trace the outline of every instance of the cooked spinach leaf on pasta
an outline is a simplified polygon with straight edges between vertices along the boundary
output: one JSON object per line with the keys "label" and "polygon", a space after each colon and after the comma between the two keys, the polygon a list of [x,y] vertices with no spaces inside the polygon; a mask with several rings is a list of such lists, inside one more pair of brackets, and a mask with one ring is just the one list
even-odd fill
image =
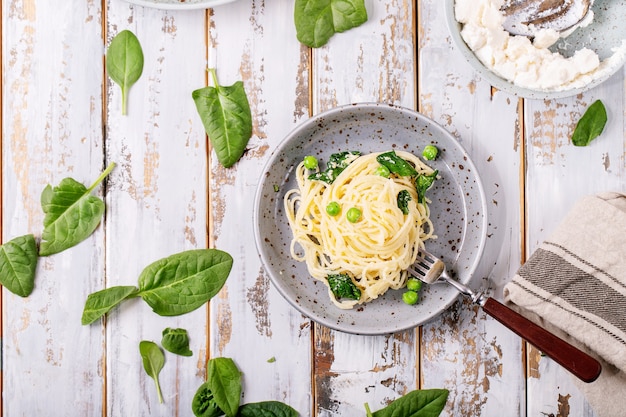
{"label": "cooked spinach leaf on pasta", "polygon": [[349,275],[345,274],[330,274],[327,278],[330,288],[336,298],[340,299],[343,298],[358,300],[361,296],[361,292],[358,288],[352,281]]}
{"label": "cooked spinach leaf on pasta", "polygon": [[324,171],[319,172],[309,175],[308,179],[313,180],[319,180],[327,183],[332,184],[339,174],[357,157],[361,155],[361,153],[357,151],[347,151],[343,152],[337,153],[331,155]]}

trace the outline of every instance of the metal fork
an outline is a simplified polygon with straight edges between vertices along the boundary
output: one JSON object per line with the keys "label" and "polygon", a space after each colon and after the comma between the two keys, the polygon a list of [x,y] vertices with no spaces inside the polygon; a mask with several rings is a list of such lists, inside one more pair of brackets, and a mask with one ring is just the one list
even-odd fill
{"label": "metal fork", "polygon": [[438,281],[443,281],[451,285],[461,293],[472,300],[472,302],[481,306],[485,312],[537,348],[584,382],[592,382],[597,379],[601,371],[601,364],[591,356],[566,342],[498,301],[480,292],[476,292],[449,276],[443,261],[424,250],[419,251],[417,261],[407,269],[411,274],[425,283],[432,284]]}

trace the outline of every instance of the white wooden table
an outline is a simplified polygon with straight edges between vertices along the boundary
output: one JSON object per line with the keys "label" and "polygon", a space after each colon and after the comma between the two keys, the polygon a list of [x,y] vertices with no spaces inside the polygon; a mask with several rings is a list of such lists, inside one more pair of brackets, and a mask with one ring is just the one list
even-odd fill
{"label": "white wooden table", "polygon": [[[502,287],[580,196],[603,191],[626,191],[626,133],[624,71],[585,94],[558,100],[525,100],[494,90],[474,72],[451,42],[440,0],[365,0],[370,20],[363,26],[333,37],[327,45],[313,51],[296,41],[292,0],[242,0],[209,10],[167,11],[130,5],[123,1],[3,0],[2,11],[2,240],[29,233],[41,236],[43,216],[39,198],[44,187],[69,176],[88,185],[111,161],[119,164],[98,192],[108,205],[104,221],[89,239],[72,249],[40,260],[34,291],[27,299],[2,291],[2,416],[189,416],[192,397],[205,378],[206,362],[211,357],[232,357],[244,374],[244,402],[279,399],[306,416],[364,416],[364,401],[374,410],[414,388],[446,388],[451,390],[444,416],[595,416],[563,369],[462,299],[436,319],[418,329],[386,336],[357,336],[334,331],[309,321],[282,299],[262,269],[253,240],[252,204],[261,169],[277,144],[294,127],[318,112],[346,103],[378,101],[417,109],[449,130],[470,153],[483,178],[489,209],[490,227],[483,262],[471,285],[502,297]],[[224,289],[205,307],[178,318],[156,316],[145,303],[131,301],[112,311],[104,322],[82,327],[80,319],[87,294],[113,285],[134,285],[141,270],[155,260],[186,249],[216,247],[233,254],[235,264]],[[252,108],[254,132],[244,156],[233,168],[223,169],[211,152],[190,92],[208,84],[207,65],[216,66],[222,85],[243,80]],[[146,54],[143,76],[131,89],[127,116],[121,116],[120,90],[105,76],[103,54],[112,37],[123,29],[134,31]],[[159,405],[154,386],[142,367],[137,344],[142,340],[159,341],[164,327],[186,327],[191,337],[192,358],[169,356],[160,377],[165,403]],[[610,117],[604,134],[587,148],[575,148],[568,139],[581,113],[596,99],[603,99]]]}

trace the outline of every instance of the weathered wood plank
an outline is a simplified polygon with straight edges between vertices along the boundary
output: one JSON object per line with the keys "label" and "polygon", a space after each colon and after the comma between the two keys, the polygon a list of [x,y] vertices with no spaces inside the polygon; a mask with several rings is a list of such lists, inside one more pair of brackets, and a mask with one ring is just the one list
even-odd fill
{"label": "weathered wood plank", "polygon": [[[313,50],[313,111],[317,113],[341,105],[359,102],[374,102],[391,103],[415,109],[415,47],[414,38],[415,24],[413,3],[401,0],[387,1],[374,0],[366,3],[368,21],[361,26],[333,37],[326,46]],[[385,336],[358,336],[330,330],[316,324],[315,329],[315,385],[317,400],[316,411],[318,416],[342,416],[363,414],[365,401],[370,405],[371,410],[377,410],[398,397],[418,387],[417,333],[413,330]]]}
{"label": "weathered wood plank", "polygon": [[[517,98],[491,89],[490,85],[478,77],[452,43],[445,22],[443,1],[421,1],[419,12],[419,88],[420,110],[450,131],[468,152],[482,177],[488,208],[489,227],[486,232],[488,237],[481,264],[471,284],[472,288],[485,290],[497,298],[501,297],[502,287],[520,265],[521,232],[520,211],[520,165],[523,155],[520,139]],[[524,414],[523,377],[521,339],[465,300],[457,302],[437,319],[422,328],[422,378],[424,388],[444,387],[451,390],[448,405],[443,415],[472,415],[491,416]]]}
{"label": "weathered wood plank", "polygon": [[[205,85],[205,11],[176,12],[133,6],[121,1],[109,1],[107,10],[106,45],[121,30],[128,29],[135,33],[143,46],[144,68],[141,78],[130,90],[127,116],[121,116],[121,95],[119,87],[107,81],[107,108],[106,159],[120,164],[111,176],[108,195],[107,230],[107,287],[118,285],[137,285],[137,278],[143,269],[155,260],[189,249],[207,247],[206,220],[208,215],[206,142],[204,131],[191,96],[192,90]],[[206,355],[207,311],[204,307],[181,317],[162,317],[157,315],[139,298],[124,303],[110,314],[106,323],[107,411],[109,415],[162,416],[189,415],[193,395],[204,379]],[[165,404],[159,404],[154,383],[144,371],[138,347],[140,340],[151,340],[160,344],[162,331],[167,327],[180,327],[188,330],[193,357],[182,357],[166,352],[166,362],[160,377]]]}
{"label": "weathered wood plank", "polygon": [[293,2],[271,2],[254,0],[237,2],[215,8],[210,18],[209,51],[209,65],[216,67],[220,83],[227,86],[242,79],[248,96],[253,117],[253,133],[244,156],[235,166],[227,169],[220,166],[215,157],[211,154],[210,179],[212,217],[210,227],[211,238],[214,245],[233,254],[236,259],[231,275],[220,295],[211,302],[210,321],[211,338],[210,351],[212,357],[232,357],[244,375],[244,403],[268,400],[278,400],[287,403],[304,415],[311,414],[311,323],[288,304],[273,287],[262,267],[254,244],[252,214],[255,192],[264,164],[283,137],[308,115],[308,53],[297,41],[293,24]]}
{"label": "weathered wood plank", "polygon": [[[2,60],[3,86],[2,161],[2,207],[3,241],[31,232],[39,239],[43,230],[43,215],[39,196],[47,184],[57,185],[63,178],[70,176],[88,186],[96,179],[103,167],[102,127],[101,12],[99,4],[65,2],[5,1],[2,6],[3,51]],[[103,228],[99,227],[93,235],[80,245],[58,254],[39,259],[34,292],[25,300],[3,290],[2,340],[3,414],[8,416],[31,415],[51,415],[52,410],[71,410],[83,416],[102,415],[103,358],[103,329],[82,327],[80,321],[84,301],[87,295],[102,283],[104,273]]]}
{"label": "weathered wood plank", "polygon": [[[625,191],[624,175],[626,166],[624,162],[625,137],[624,102],[624,76],[622,72],[589,92],[570,98],[548,101],[530,101],[526,103],[528,145],[527,150],[529,163],[527,180],[528,210],[528,245],[530,254],[549,236],[576,201],[585,195],[608,191]],[[570,375],[550,359],[542,356],[534,348],[529,351],[528,402],[529,415],[544,413],[578,416],[596,416],[583,395],[574,384]],[[586,147],[576,147],[571,143],[570,138],[577,122],[588,106],[597,99],[602,99],[607,109],[609,120],[602,135]]]}

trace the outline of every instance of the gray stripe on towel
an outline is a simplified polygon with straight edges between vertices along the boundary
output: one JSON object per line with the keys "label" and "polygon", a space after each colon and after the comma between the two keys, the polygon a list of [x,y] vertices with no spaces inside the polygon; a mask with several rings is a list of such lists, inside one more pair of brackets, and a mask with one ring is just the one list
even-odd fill
{"label": "gray stripe on towel", "polygon": [[523,282],[514,280],[510,284],[519,287],[523,291],[533,296],[538,299],[551,304],[564,311],[576,317],[581,320],[586,322],[590,325],[595,327],[605,332],[611,337],[620,343],[626,345],[626,340],[618,335],[614,333],[609,331],[603,327],[594,322],[590,321],[590,319],[571,309],[569,305],[566,307],[556,304],[550,300],[538,294],[526,285],[525,286],[526,282],[524,280]]}
{"label": "gray stripe on towel", "polygon": [[584,259],[578,256],[565,247],[559,244],[553,242],[545,241],[543,245],[551,246],[557,248],[562,251],[568,256],[585,265],[594,270],[596,274],[601,274],[610,280],[616,285],[626,289],[626,285],[618,279]]}
{"label": "gray stripe on towel", "polygon": [[626,308],[626,297],[606,285],[593,276],[567,262],[559,256],[549,251],[537,249],[530,258],[520,269],[518,273],[523,278],[539,288],[565,300],[575,308],[597,316],[626,333]]}

